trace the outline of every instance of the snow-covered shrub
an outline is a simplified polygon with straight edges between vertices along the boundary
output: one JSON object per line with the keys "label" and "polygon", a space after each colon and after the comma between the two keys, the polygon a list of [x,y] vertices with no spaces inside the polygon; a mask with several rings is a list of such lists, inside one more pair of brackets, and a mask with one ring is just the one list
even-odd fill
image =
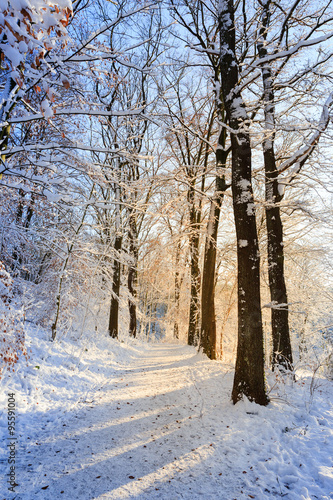
{"label": "snow-covered shrub", "polygon": [[327,372],[327,377],[331,380],[333,380],[333,352],[328,356],[327,363],[327,369],[326,374]]}
{"label": "snow-covered shrub", "polygon": [[28,359],[28,355],[25,343],[25,333],[23,321],[23,316],[22,312],[14,308],[11,304],[13,297],[12,291],[13,285],[13,280],[7,272],[2,262],[0,262],[0,380],[5,370],[14,371],[15,365],[22,356]]}

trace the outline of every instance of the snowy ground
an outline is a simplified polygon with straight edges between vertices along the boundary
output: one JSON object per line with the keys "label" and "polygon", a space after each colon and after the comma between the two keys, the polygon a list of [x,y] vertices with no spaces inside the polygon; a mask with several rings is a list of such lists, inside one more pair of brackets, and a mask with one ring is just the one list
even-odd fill
{"label": "snowy ground", "polygon": [[[68,339],[52,344],[39,332],[32,331],[30,341],[34,346],[28,369],[22,363],[15,374],[3,380],[1,395],[0,447],[1,471],[5,479],[1,485],[0,498],[8,500],[57,499],[83,500],[100,499],[216,499],[227,500],[284,498],[294,500],[333,499],[333,412],[332,408],[333,384],[323,379],[314,380],[312,395],[310,391],[311,376],[305,373],[294,383],[278,383],[271,391],[272,402],[265,408],[246,401],[233,406],[230,402],[233,373],[231,367],[219,362],[211,362],[188,346],[160,344],[121,343],[101,337],[92,342],[87,339],[78,341]],[[17,416],[16,481],[15,495],[9,491],[5,475],[8,471],[7,392],[15,392]]]}

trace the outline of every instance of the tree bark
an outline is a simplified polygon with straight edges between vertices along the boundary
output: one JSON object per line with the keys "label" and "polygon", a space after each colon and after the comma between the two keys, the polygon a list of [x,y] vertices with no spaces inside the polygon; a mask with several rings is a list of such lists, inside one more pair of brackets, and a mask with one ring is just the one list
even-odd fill
{"label": "tree bark", "polygon": [[175,298],[175,305],[174,328],[174,337],[175,339],[179,339],[179,320],[180,298],[180,292],[181,282],[179,269],[180,253],[180,243],[179,241],[176,248],[175,269],[175,280],[174,284]]}
{"label": "tree bark", "polygon": [[119,332],[118,324],[119,308],[120,284],[121,273],[120,271],[121,267],[119,259],[121,249],[122,245],[122,236],[118,234],[115,239],[114,249],[115,251],[115,255],[113,263],[113,275],[112,292],[110,308],[109,323],[109,335],[113,338],[118,338]]}
{"label": "tree bark", "polygon": [[199,233],[199,220],[198,222],[199,215],[195,205],[195,192],[193,186],[191,186],[189,191],[190,213],[190,235],[189,239],[190,247],[190,277],[191,281],[190,286],[190,306],[189,315],[188,338],[188,345],[194,346],[197,345],[199,334],[200,308],[200,282],[201,280],[199,264],[199,242],[200,238]]}
{"label": "tree bark", "polygon": [[[266,210],[266,214],[268,257],[268,271],[271,300],[271,311],[272,333],[273,346],[272,361],[272,365],[273,369],[277,366],[281,369],[293,370],[293,360],[289,329],[288,310],[288,301],[284,273],[284,262],[283,231],[280,210],[278,206],[267,205]],[[266,170],[266,191],[275,190],[277,184],[277,180],[272,181],[272,186],[268,185],[271,178]],[[266,202],[271,202],[270,197],[266,195]],[[277,197],[274,196],[274,202],[277,203]]]}
{"label": "tree bark", "polygon": [[[26,193],[21,189],[19,189],[19,199],[17,208],[16,213],[15,221],[17,226],[21,226],[22,224],[25,197]],[[14,244],[14,246],[12,254],[12,263],[11,267],[12,271],[16,271],[16,269],[19,264],[20,268],[22,264],[22,251],[17,244]]]}
{"label": "tree bark", "polygon": [[226,136],[225,129],[222,129],[219,138],[218,146],[216,152],[216,162],[218,175],[216,177],[216,183],[214,197],[211,204],[205,245],[202,283],[201,298],[201,322],[200,345],[206,355],[211,359],[216,359],[216,325],[215,302],[216,266],[217,238],[220,214],[225,192],[228,186],[225,181],[225,175],[218,172],[224,172],[228,153],[224,150]]}
{"label": "tree bark", "polygon": [[[121,279],[121,273],[120,254],[122,246],[121,210],[121,197],[120,174],[121,167],[118,159],[115,165],[115,175],[116,181],[114,186],[115,194],[115,231],[116,233],[114,246],[113,273],[112,291],[110,307],[109,322],[109,336],[113,338],[118,338],[119,332],[118,320],[119,312],[120,283]],[[114,147],[118,147],[117,143]]]}
{"label": "tree bark", "polygon": [[[271,302],[271,320],[273,347],[272,360],[273,369],[277,366],[283,370],[293,370],[293,360],[289,329],[288,308],[288,302],[284,271],[284,259],[283,228],[279,204],[283,198],[279,192],[278,174],[276,163],[274,143],[275,137],[275,113],[273,79],[272,70],[268,63],[262,66],[262,76],[264,95],[265,137],[263,143],[263,150],[265,170],[265,197],[266,205],[265,209],[267,232],[268,271]],[[270,21],[270,2],[267,2],[264,6],[261,22],[260,37],[257,45],[259,57],[263,58],[267,56],[266,42],[267,31]]]}
{"label": "tree bark", "polygon": [[231,400],[235,403],[245,396],[250,400],[265,406],[268,402],[265,388],[264,375],[264,363],[263,334],[260,297],[260,262],[251,174],[251,149],[248,125],[249,121],[244,102],[238,88],[239,78],[238,64],[235,51],[235,33],[233,0],[220,0],[218,15],[221,51],[220,58],[224,104],[231,130],[232,164],[232,191],[237,243],[238,283],[238,341],[235,374]]}
{"label": "tree bark", "polygon": [[134,210],[130,213],[129,222],[129,252],[132,259],[132,263],[129,267],[128,274],[128,290],[130,294],[130,297],[128,301],[129,309],[130,322],[129,323],[129,335],[135,338],[137,333],[137,327],[136,300],[137,292],[136,288],[137,276],[138,252],[137,237],[137,227],[135,217]]}

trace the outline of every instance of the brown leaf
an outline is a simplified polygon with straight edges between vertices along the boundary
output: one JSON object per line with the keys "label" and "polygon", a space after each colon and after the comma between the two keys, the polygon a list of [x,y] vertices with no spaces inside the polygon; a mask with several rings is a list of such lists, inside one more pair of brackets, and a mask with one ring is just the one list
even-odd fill
{"label": "brown leaf", "polygon": [[70,84],[69,81],[64,79],[62,82],[63,86],[68,90],[70,88]]}
{"label": "brown leaf", "polygon": [[23,15],[24,16],[28,18],[30,22],[32,22],[32,18],[29,11],[24,8],[20,10],[22,11],[21,12]]}

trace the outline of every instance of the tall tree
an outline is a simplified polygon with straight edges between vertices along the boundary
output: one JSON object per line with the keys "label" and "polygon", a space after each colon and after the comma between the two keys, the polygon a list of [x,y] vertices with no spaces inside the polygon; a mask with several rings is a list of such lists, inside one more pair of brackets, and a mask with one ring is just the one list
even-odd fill
{"label": "tall tree", "polygon": [[210,142],[214,131],[213,125],[214,121],[214,104],[211,99],[201,95],[200,89],[203,76],[196,82],[195,87],[185,86],[187,81],[186,71],[183,67],[180,75],[174,80],[167,80],[170,85],[165,103],[167,107],[168,115],[166,119],[171,133],[167,135],[167,142],[178,170],[177,181],[181,180],[186,187],[186,195],[188,211],[188,225],[190,280],[190,297],[188,331],[188,345],[197,345],[200,337],[200,298],[201,292],[200,249],[201,230],[203,218],[203,202],[207,172],[209,168],[213,149]]}
{"label": "tall tree", "polygon": [[[201,304],[201,325],[200,346],[205,354],[211,359],[216,359],[216,324],[215,301],[216,270],[217,241],[219,222],[221,209],[225,192],[229,186],[226,181],[225,176],[227,158],[229,153],[226,147],[226,129],[220,125],[220,133],[218,139],[218,145],[216,149],[216,165],[217,175],[215,181],[215,192],[211,203],[209,217],[207,225],[204,255]],[[224,122],[223,112],[222,114],[222,124]],[[221,114],[217,112],[217,117]]]}
{"label": "tall tree", "polygon": [[235,404],[244,395],[259,404],[266,405],[268,401],[265,387],[264,370],[263,335],[260,296],[260,260],[252,185],[251,166],[251,146],[249,130],[249,118],[239,86],[239,62],[236,56],[235,9],[233,0],[221,0],[218,9],[218,23],[220,35],[220,59],[222,79],[222,89],[224,104],[230,129],[232,154],[232,191],[237,243],[238,279],[238,342],[235,375],[232,393],[232,399]]}
{"label": "tall tree", "polygon": [[[264,116],[264,138],[262,142],[265,172],[265,204],[267,236],[268,270],[271,305],[271,315],[273,350],[272,359],[273,368],[277,366],[282,370],[293,370],[293,360],[289,328],[289,308],[285,278],[283,228],[280,206],[285,194],[280,182],[286,185],[296,178],[317,145],[320,137],[329,124],[329,108],[332,103],[331,94],[325,104],[321,117],[316,126],[317,130],[305,141],[300,150],[291,154],[287,151],[282,152],[285,159],[282,163],[277,160],[275,149],[275,137],[281,126],[276,124],[275,93],[280,89],[279,101],[286,99],[285,93],[281,96],[281,81],[283,81],[282,92],[287,85],[293,87],[305,77],[311,79],[311,73],[327,62],[333,52],[326,51],[312,62],[308,61],[307,67],[302,71],[297,64],[295,70],[290,70],[289,60],[294,61],[295,55],[309,46],[318,45],[323,37],[313,38],[317,31],[325,30],[324,39],[329,38],[333,35],[325,26],[331,22],[332,14],[328,9],[329,3],[325,2],[321,5],[312,6],[309,2],[296,1],[283,14],[271,0],[261,4],[257,42],[258,60],[256,64],[260,66],[262,78],[262,104]],[[299,107],[302,93],[306,100],[310,98],[301,91],[295,97],[291,91],[286,98]],[[299,18],[307,19],[307,29],[299,36],[298,32]],[[282,180],[281,174],[291,168],[295,169],[290,177]]]}
{"label": "tall tree", "polygon": [[[263,142],[263,149],[265,172],[265,205],[267,234],[268,268],[269,284],[271,299],[271,315],[273,350],[272,364],[282,366],[289,370],[293,369],[293,361],[289,330],[288,311],[288,302],[284,271],[283,231],[279,204],[282,199],[279,189],[278,176],[274,146],[275,128],[274,91],[272,70],[269,63],[263,63],[261,68],[263,85],[263,103],[265,123],[265,136]],[[259,31],[260,37],[257,44],[259,57],[264,60],[268,53],[266,45],[268,29],[270,22],[270,14],[271,2],[267,1],[263,6],[261,21],[261,26]]]}
{"label": "tall tree", "polygon": [[[213,93],[211,99],[214,104],[213,120],[210,124],[211,132],[218,130],[216,148],[212,141],[209,149],[215,152],[216,171],[215,188],[211,203],[209,218],[207,223],[204,255],[202,273],[201,304],[200,346],[205,354],[212,359],[216,359],[216,324],[215,301],[216,269],[216,260],[217,242],[220,214],[225,192],[231,186],[226,181],[226,162],[230,148],[226,147],[226,128],[222,126],[226,121],[221,90],[221,75],[219,61],[219,56],[217,48],[219,35],[213,6],[208,3],[196,0],[184,0],[177,2],[171,0],[172,14],[187,32],[187,40],[199,65],[208,65],[213,88]],[[196,132],[192,126],[192,133]],[[176,36],[183,36],[181,33]]]}
{"label": "tall tree", "polygon": [[110,305],[109,322],[109,329],[108,327],[109,335],[113,338],[118,338],[119,332],[119,300],[120,292],[121,270],[120,251],[121,253],[123,236],[122,231],[121,208],[121,180],[120,163],[118,160],[115,175],[115,231],[113,264],[112,281],[112,292]]}

